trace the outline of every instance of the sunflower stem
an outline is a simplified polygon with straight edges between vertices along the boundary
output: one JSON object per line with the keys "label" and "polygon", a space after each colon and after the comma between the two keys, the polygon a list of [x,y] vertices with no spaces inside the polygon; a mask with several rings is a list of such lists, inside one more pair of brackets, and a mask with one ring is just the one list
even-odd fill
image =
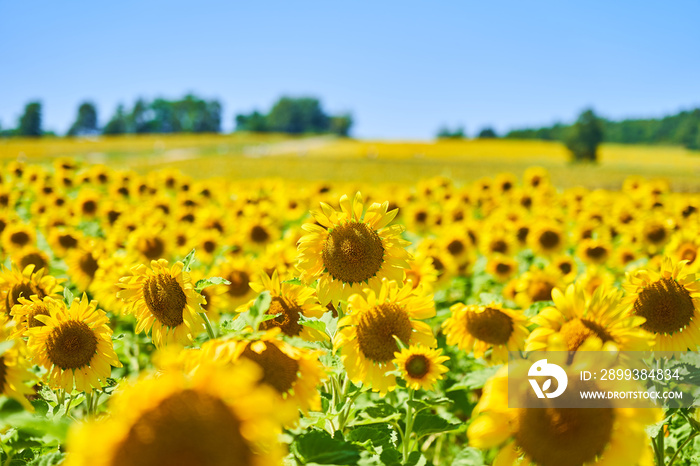
{"label": "sunflower stem", "polygon": [[692,440],[698,435],[697,431],[691,434],[680,446],[676,451],[668,464],[668,466],[672,466],[678,456],[681,452],[687,445]]}
{"label": "sunflower stem", "polygon": [[87,391],[85,392],[86,400],[87,412],[87,416],[90,417],[92,409],[92,395],[91,391]]}
{"label": "sunflower stem", "polygon": [[212,340],[216,338],[213,328],[210,321],[207,315],[203,312],[199,314],[202,318],[204,322],[205,327],[210,340]]}
{"label": "sunflower stem", "polygon": [[414,394],[414,390],[409,388],[408,393],[408,400],[406,404],[405,432],[403,436],[403,442],[402,446],[403,454],[403,459],[405,463],[408,459],[410,451],[410,438],[412,430],[413,424],[413,412],[412,403]]}
{"label": "sunflower stem", "polygon": [[72,393],[69,393],[67,398],[66,409],[65,413],[64,413],[63,417],[68,417],[71,408],[72,398]]}
{"label": "sunflower stem", "polygon": [[664,450],[664,432],[665,424],[656,437],[652,439],[652,445],[656,458],[656,462],[657,466],[664,466],[665,464],[664,457],[665,459]]}

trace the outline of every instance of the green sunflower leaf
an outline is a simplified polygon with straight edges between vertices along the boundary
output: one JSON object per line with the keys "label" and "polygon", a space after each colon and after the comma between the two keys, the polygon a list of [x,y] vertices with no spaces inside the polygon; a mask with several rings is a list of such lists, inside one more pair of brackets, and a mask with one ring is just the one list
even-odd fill
{"label": "green sunflower leaf", "polygon": [[269,309],[272,299],[269,291],[263,291],[255,300],[253,304],[248,311],[253,319],[257,318],[260,315],[265,313]]}
{"label": "green sunflower leaf", "polygon": [[197,292],[201,292],[205,288],[215,285],[230,285],[231,282],[222,277],[209,277],[211,278],[202,279],[196,282],[195,289]]}
{"label": "green sunflower leaf", "polygon": [[307,318],[300,314],[298,323],[301,325],[317,330],[325,334],[326,332],[326,323],[318,319],[312,318]]}
{"label": "green sunflower leaf", "polygon": [[183,270],[186,272],[190,272],[190,267],[194,260],[195,256],[195,249],[192,249],[183,260],[183,266],[184,266]]}
{"label": "green sunflower leaf", "polygon": [[63,294],[64,300],[67,306],[71,305],[74,299],[74,296],[72,292],[68,286],[67,285],[64,287]]}
{"label": "green sunflower leaf", "polygon": [[356,465],[360,457],[359,447],[343,440],[338,435],[332,437],[325,431],[313,430],[297,437],[292,444],[290,449],[294,456],[301,464],[305,465],[311,463],[322,464],[345,465]]}
{"label": "green sunflower leaf", "polygon": [[495,375],[498,370],[503,366],[501,364],[496,366],[488,367],[470,372],[459,382],[451,386],[447,391],[466,390],[473,390],[483,387],[488,379]]}
{"label": "green sunflower leaf", "polygon": [[413,431],[418,438],[430,434],[448,432],[459,429],[463,424],[452,423],[437,415],[423,412],[421,412],[416,416],[413,428]]}
{"label": "green sunflower leaf", "polygon": [[484,463],[483,453],[479,450],[475,448],[471,447],[467,447],[458,453],[452,462],[452,466],[482,466],[486,463]]}

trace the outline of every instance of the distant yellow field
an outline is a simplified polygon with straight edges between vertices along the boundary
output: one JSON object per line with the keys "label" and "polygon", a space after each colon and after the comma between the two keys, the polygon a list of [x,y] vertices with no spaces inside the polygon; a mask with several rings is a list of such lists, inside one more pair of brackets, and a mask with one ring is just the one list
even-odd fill
{"label": "distant yellow field", "polygon": [[43,162],[59,156],[73,156],[91,163],[103,163],[114,167],[145,172],[169,165],[197,178],[216,176],[237,179],[273,177],[301,180],[356,181],[410,183],[427,176],[444,175],[465,183],[501,172],[511,172],[519,176],[528,167],[535,165],[549,169],[554,184],[562,187],[580,185],[616,189],[627,175],[641,175],[649,178],[666,177],[675,190],[700,191],[700,154],[679,147],[603,145],[600,151],[600,163],[594,166],[570,165],[567,150],[560,143],[542,141],[489,140],[394,141],[363,141],[325,137],[290,137],[286,135],[236,133],[229,135],[159,135],[108,137],[89,139],[18,139],[0,140],[0,160],[23,160]]}

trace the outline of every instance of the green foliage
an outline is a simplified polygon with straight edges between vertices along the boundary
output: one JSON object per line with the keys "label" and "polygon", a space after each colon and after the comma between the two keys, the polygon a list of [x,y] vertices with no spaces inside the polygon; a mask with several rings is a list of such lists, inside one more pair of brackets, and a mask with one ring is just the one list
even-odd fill
{"label": "green foliage", "polygon": [[24,113],[20,118],[18,127],[16,132],[18,136],[33,137],[38,137],[42,135],[42,104],[39,102],[30,102],[25,107]]}
{"label": "green foliage", "polygon": [[98,133],[98,120],[96,106],[91,102],[83,102],[78,109],[78,113],[76,120],[68,131],[67,135],[72,136],[89,135]]}
{"label": "green foliage", "polygon": [[567,130],[564,143],[571,153],[574,160],[577,161],[596,162],[597,158],[597,151],[598,147],[603,140],[603,128],[601,122],[591,109],[582,112],[575,124]]}
{"label": "green foliage", "polygon": [[107,135],[111,135],[124,134],[127,132],[127,116],[125,113],[124,106],[122,104],[118,105],[118,106],[114,115],[106,125],[103,129],[103,134]]}
{"label": "green foliage", "polygon": [[297,437],[292,444],[290,450],[299,463],[304,465],[308,463],[342,465],[356,465],[360,458],[360,454],[359,447],[342,439],[339,433],[335,437],[331,437],[327,431],[313,430]]}
{"label": "green foliage", "polygon": [[442,126],[438,131],[436,137],[439,139],[464,139],[466,136],[464,127],[458,127],[452,130],[445,126]]}
{"label": "green foliage", "polygon": [[256,110],[250,114],[240,114],[235,117],[236,131],[267,132],[278,132],[292,134],[335,134],[341,136],[348,136],[353,123],[351,116],[347,114],[333,116],[329,115],[324,111],[320,102],[317,98],[307,97],[296,98],[284,96],[279,99],[267,114],[263,114]]}
{"label": "green foliage", "polygon": [[478,135],[478,139],[493,139],[498,137],[494,129],[490,127],[486,127],[481,130]]}

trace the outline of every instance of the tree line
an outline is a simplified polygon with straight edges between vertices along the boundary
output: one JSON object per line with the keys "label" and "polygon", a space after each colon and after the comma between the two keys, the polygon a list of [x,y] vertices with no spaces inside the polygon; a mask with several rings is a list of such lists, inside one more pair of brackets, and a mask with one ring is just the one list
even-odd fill
{"label": "tree line", "polygon": [[[120,104],[114,113],[104,126],[99,125],[98,113],[95,104],[89,101],[82,102],[77,109],[77,116],[65,136],[78,136],[162,133],[221,133],[222,105],[218,100],[205,100],[190,94],[178,100],[169,100],[161,98],[150,101],[139,98],[130,109]],[[276,132],[295,134],[336,134],[342,136],[348,136],[353,123],[352,118],[349,114],[337,115],[329,115],[323,109],[319,99],[308,97],[282,97],[273,106],[269,112],[265,114],[255,111],[249,115],[239,114],[235,116],[235,131]],[[39,137],[56,133],[44,130],[42,119],[42,103],[38,101],[28,103],[14,128],[0,129],[0,137]]]}
{"label": "tree line", "polygon": [[[593,116],[598,120],[601,128],[603,142],[627,144],[660,144],[681,145],[692,150],[700,150],[700,107],[695,109],[657,119],[628,119],[620,121],[614,121]],[[561,141],[565,142],[574,125],[566,125],[558,123],[548,127],[520,129],[509,131],[504,137],[514,139],[535,139]]]}

